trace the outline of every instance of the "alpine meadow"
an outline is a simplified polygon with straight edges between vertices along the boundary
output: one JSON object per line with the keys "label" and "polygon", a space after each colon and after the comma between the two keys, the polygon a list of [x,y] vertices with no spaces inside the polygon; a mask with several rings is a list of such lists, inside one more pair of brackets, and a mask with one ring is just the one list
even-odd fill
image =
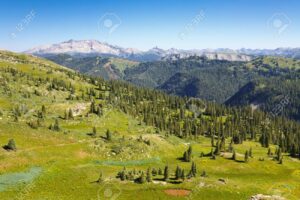
{"label": "alpine meadow", "polygon": [[130,0],[94,1],[4,0],[0,5],[1,28],[0,39],[0,200],[181,200],[300,200],[300,38],[300,3],[296,0],[252,0],[204,1],[188,0],[144,1]]}

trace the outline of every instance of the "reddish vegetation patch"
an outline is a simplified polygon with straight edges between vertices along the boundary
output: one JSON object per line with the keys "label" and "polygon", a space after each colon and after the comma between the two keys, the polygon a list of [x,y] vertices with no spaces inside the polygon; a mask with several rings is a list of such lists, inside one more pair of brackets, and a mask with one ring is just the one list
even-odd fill
{"label": "reddish vegetation patch", "polygon": [[174,196],[188,196],[191,192],[190,190],[180,189],[168,189],[164,191],[167,195]]}

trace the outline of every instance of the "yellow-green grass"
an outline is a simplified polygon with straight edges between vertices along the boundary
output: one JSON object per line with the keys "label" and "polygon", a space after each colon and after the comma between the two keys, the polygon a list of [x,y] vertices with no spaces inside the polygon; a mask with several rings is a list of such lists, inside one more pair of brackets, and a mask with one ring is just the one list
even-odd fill
{"label": "yellow-green grass", "polygon": [[125,60],[127,59],[114,58],[110,58],[110,63],[114,65],[122,72],[127,68],[130,68],[135,66],[139,64],[139,63],[135,61]]}
{"label": "yellow-green grass", "polygon": [[[199,177],[186,181],[181,184],[160,184],[150,183],[142,185],[129,182],[122,182],[115,178],[117,172],[123,169],[123,165],[101,165],[101,160],[119,160],[118,156],[107,158],[101,153],[92,148],[93,140],[103,140],[99,138],[92,138],[75,134],[68,134],[58,133],[45,129],[34,130],[25,125],[17,127],[13,122],[0,124],[1,132],[0,143],[5,144],[9,138],[14,138],[17,144],[18,150],[13,152],[0,151],[1,164],[0,169],[1,174],[24,171],[33,166],[40,166],[43,170],[40,176],[31,183],[16,185],[1,193],[1,199],[11,199],[21,194],[27,199],[39,199],[45,197],[49,199],[98,199],[98,193],[102,195],[101,191],[107,187],[113,187],[120,191],[119,199],[130,199],[134,198],[151,199],[181,199],[168,196],[163,191],[168,188],[182,188],[192,190],[191,197],[195,199],[247,199],[252,195],[259,193],[266,194],[279,194],[290,199],[297,199],[299,195],[299,184],[300,178],[299,167],[300,161],[285,156],[282,166],[267,156],[267,149],[261,147],[255,142],[245,142],[241,145],[234,145],[239,162],[230,159],[230,153],[213,160],[208,157],[199,158],[200,152],[209,153],[211,149],[210,139],[201,136],[197,142],[192,142],[193,152],[193,160],[197,165],[199,175],[204,169],[208,175],[207,179]],[[183,167],[187,173],[192,163],[183,162],[177,159],[182,156],[183,151],[187,149],[189,141],[185,141],[172,136],[168,138],[151,133],[144,136],[152,139],[155,150],[149,149],[151,158],[160,158],[136,166],[128,165],[127,169],[145,170],[149,167],[163,168],[167,163],[173,173],[177,165]],[[114,112],[105,123],[110,124],[114,122],[128,124],[130,120],[123,116],[119,121],[115,120],[120,116],[118,112]],[[252,146],[253,156],[248,163],[243,163],[243,154]],[[102,184],[91,183],[97,179],[101,170],[106,181]],[[121,132],[126,132],[125,125],[119,127],[120,136],[115,134],[115,138],[122,136]],[[148,160],[140,154],[140,158],[129,159],[129,161]],[[133,130],[147,128],[134,123]],[[99,125],[99,131],[104,133],[106,128]],[[227,184],[222,184],[218,179],[224,178]],[[127,132],[125,136],[138,136],[134,133],[131,135]],[[265,161],[258,160],[263,157]],[[104,142],[109,146],[109,142]],[[271,147],[273,151],[276,147]]]}
{"label": "yellow-green grass", "polygon": [[[239,145],[233,145],[237,155],[237,161],[231,160],[231,153],[225,153],[213,160],[209,157],[200,157],[200,153],[208,154],[211,150],[211,139],[202,136],[197,139],[183,139],[173,136],[166,137],[164,132],[157,133],[156,129],[140,123],[140,119],[135,119],[125,114],[103,101],[103,107],[104,115],[100,117],[89,113],[90,102],[66,100],[69,92],[54,90],[48,93],[45,85],[35,86],[19,77],[17,81],[11,81],[8,86],[12,92],[8,96],[0,86],[0,110],[4,112],[0,118],[0,146],[5,145],[11,137],[16,141],[17,151],[6,151],[0,148],[0,176],[21,172],[26,172],[33,167],[39,167],[43,170],[33,181],[10,185],[5,191],[0,192],[0,199],[26,199],[30,200],[43,199],[103,199],[103,192],[110,188],[118,199],[184,199],[184,197],[175,197],[169,196],[163,191],[169,188],[187,189],[192,191],[190,195],[191,199],[215,200],[222,199],[238,200],[247,199],[258,193],[282,196],[292,200],[300,198],[300,160],[284,155],[283,164],[279,164],[267,155],[268,148],[262,148],[257,142],[247,141]],[[197,164],[198,176],[179,184],[166,183],[157,180],[163,176],[153,177],[155,182],[144,184],[138,184],[127,181],[123,182],[115,178],[117,174],[125,165],[127,170],[146,170],[151,167],[164,169],[165,164],[169,166],[172,178],[177,165],[185,169],[186,175],[191,167],[191,163],[181,161],[182,153],[187,150],[189,145],[192,145],[193,151],[192,160]],[[34,77],[55,78],[73,83],[77,89],[94,86],[70,78],[56,70],[48,74],[49,68],[37,64],[34,57],[26,57],[16,59],[29,59],[33,64],[2,62],[0,68],[10,66]],[[47,111],[41,127],[34,129],[29,127],[27,122],[37,119],[35,115],[42,105],[46,106]],[[21,104],[26,104],[29,110],[15,122],[12,116],[12,109]],[[71,120],[64,120],[64,114],[67,109],[76,107],[80,104],[81,112]],[[245,151],[252,147],[253,156],[248,163],[243,163]],[[49,125],[54,123],[57,118],[62,130],[58,132],[49,130]],[[105,140],[107,128],[112,132],[112,141]],[[99,175],[102,170],[104,182],[100,184],[95,183]],[[22,94],[28,89],[32,96],[26,99]],[[89,136],[94,126],[97,130],[96,137]],[[209,177],[203,178],[199,176],[204,169]],[[42,93],[40,96],[31,94],[35,89]],[[113,153],[117,149],[122,149],[120,153]],[[201,116],[205,119],[210,120],[210,116]],[[225,142],[228,148],[230,139]],[[225,185],[219,179],[225,179]],[[271,146],[273,153],[276,147]],[[150,139],[150,145],[145,143]],[[263,157],[264,161],[258,161]]]}
{"label": "yellow-green grass", "polygon": [[[258,62],[260,66],[261,65],[267,65],[273,68],[277,67],[281,68],[296,69],[296,70],[300,68],[300,61],[295,59],[278,57],[269,56],[265,56],[265,57],[258,58],[246,64],[247,67],[252,68],[256,67]],[[266,68],[265,70],[267,70]]]}

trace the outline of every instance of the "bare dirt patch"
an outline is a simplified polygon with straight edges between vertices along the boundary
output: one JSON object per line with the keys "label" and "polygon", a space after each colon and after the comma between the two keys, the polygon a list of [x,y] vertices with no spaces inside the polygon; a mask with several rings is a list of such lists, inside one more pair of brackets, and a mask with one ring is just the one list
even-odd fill
{"label": "bare dirt patch", "polygon": [[252,200],[285,200],[285,198],[281,197],[282,196],[272,195],[273,196],[269,195],[258,194],[253,196],[249,199]]}
{"label": "bare dirt patch", "polygon": [[86,152],[84,151],[81,151],[77,152],[77,157],[82,159],[87,157],[90,155]]}
{"label": "bare dirt patch", "polygon": [[164,191],[167,195],[180,197],[184,196],[188,196],[191,192],[190,190],[180,189],[166,189],[168,190],[164,190]]}
{"label": "bare dirt patch", "polygon": [[76,104],[72,109],[73,113],[74,116],[78,116],[79,115],[85,110],[87,110],[85,109],[89,106],[85,103],[80,103]]}

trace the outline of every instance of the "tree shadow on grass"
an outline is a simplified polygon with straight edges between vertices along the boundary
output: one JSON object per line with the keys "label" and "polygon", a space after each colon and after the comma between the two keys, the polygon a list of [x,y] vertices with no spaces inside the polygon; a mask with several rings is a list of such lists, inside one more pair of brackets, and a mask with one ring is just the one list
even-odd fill
{"label": "tree shadow on grass", "polygon": [[173,184],[180,184],[184,182],[182,180],[178,180],[175,178],[169,178],[168,181],[164,181],[166,180],[163,178],[155,178],[151,179],[154,181],[158,181],[165,182]]}
{"label": "tree shadow on grass", "polygon": [[164,178],[152,178],[152,180],[157,181],[164,181]]}
{"label": "tree shadow on grass", "polygon": [[239,163],[247,163],[243,160],[235,160],[231,158],[225,158],[225,159],[233,161]]}
{"label": "tree shadow on grass", "polygon": [[168,182],[168,183],[175,184],[179,184],[184,183],[180,180],[171,180],[169,181]]}

